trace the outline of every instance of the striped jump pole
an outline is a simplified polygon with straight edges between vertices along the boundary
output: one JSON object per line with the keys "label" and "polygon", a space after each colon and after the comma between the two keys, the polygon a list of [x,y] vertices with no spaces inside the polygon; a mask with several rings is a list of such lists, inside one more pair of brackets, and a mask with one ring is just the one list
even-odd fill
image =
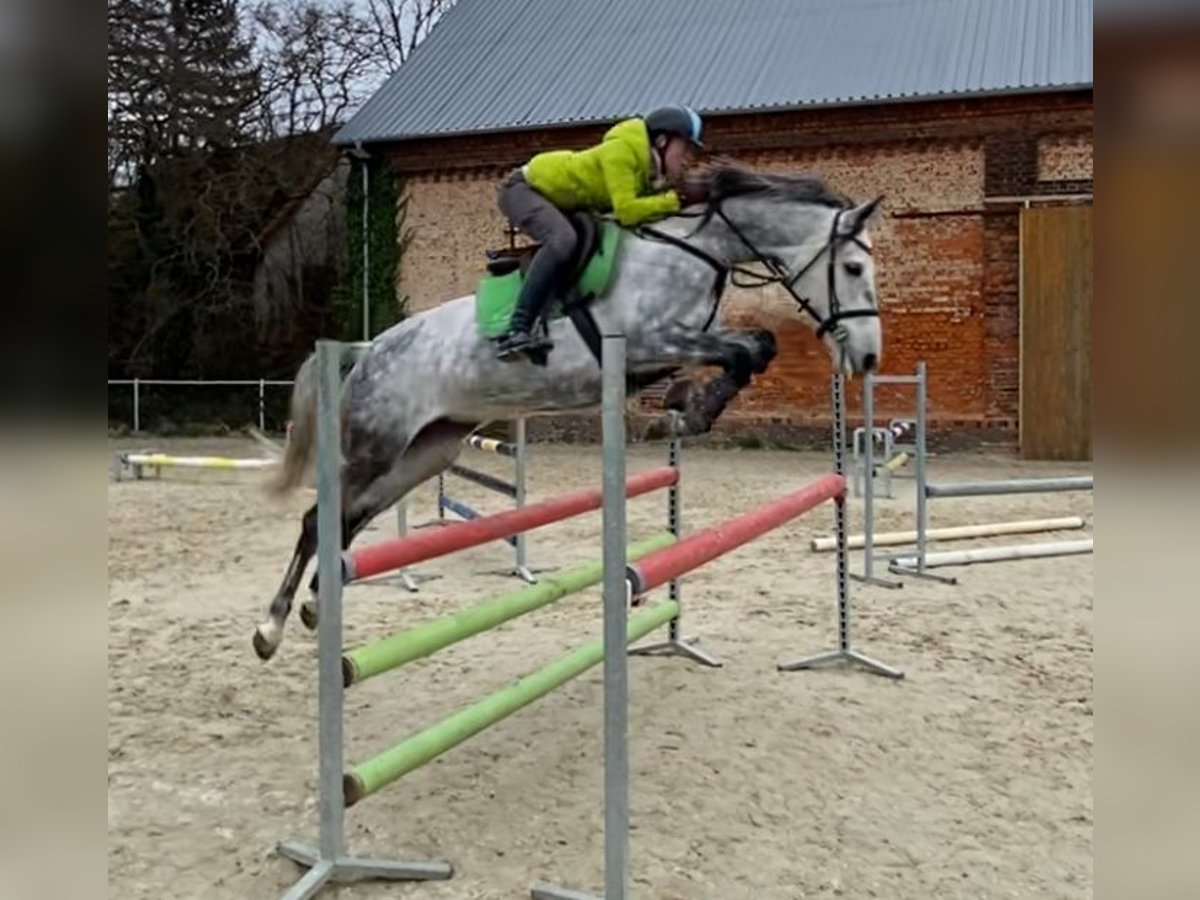
{"label": "striped jump pole", "polygon": [[118,456],[121,471],[131,471],[135,479],[143,479],[145,469],[153,470],[156,475],[161,473],[161,468],[177,468],[239,470],[263,470],[277,465],[277,460],[265,458],[229,458],[209,456],[176,456],[160,453],[123,453]]}
{"label": "striped jump pole", "polygon": [[[848,534],[845,504],[845,490],[834,498],[835,512],[836,562],[836,599],[838,614],[838,643],[835,649],[780,664],[779,671],[791,671],[811,669],[837,663],[855,664],[872,673],[895,679],[903,678],[903,672],[885,664],[853,648],[851,640],[851,611],[850,578],[848,560]],[[833,374],[831,382],[832,417],[833,421],[832,439],[836,475],[844,478],[846,466],[846,420],[845,377],[840,371]],[[918,466],[923,465],[923,420],[918,422]],[[923,409],[924,370],[921,363],[918,390],[922,395],[918,408],[919,415]]]}
{"label": "striped jump pole", "polygon": [[519,445],[473,434],[464,439],[464,443],[475,449],[512,458],[519,456]]}
{"label": "striped jump pole", "polygon": [[[525,419],[516,419],[516,442],[508,442],[475,434],[468,435],[462,442],[468,447],[481,452],[501,456],[511,460],[513,465],[513,476],[511,481],[465,465],[454,464],[437,476],[437,511],[439,523],[446,523],[448,511],[463,520],[476,520],[485,515],[474,507],[449,493],[447,486],[449,476],[453,476],[508,498],[516,508],[524,508],[526,501],[527,442]],[[537,581],[534,570],[529,567],[527,560],[527,539],[525,531],[503,538],[513,549],[514,557],[513,565],[506,573],[520,578],[531,585]]]}

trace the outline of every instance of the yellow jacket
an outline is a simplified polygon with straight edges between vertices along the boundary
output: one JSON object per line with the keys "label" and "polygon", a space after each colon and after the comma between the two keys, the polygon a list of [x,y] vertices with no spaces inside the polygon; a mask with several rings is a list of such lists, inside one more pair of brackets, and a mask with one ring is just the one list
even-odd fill
{"label": "yellow jacket", "polygon": [[653,166],[648,132],[642,118],[623,120],[610,129],[599,144],[582,151],[547,151],[534,156],[524,169],[527,183],[562,210],[590,209],[597,212],[612,211],[622,225],[631,226],[677,212],[680,208],[680,200],[674,189],[652,193]]}

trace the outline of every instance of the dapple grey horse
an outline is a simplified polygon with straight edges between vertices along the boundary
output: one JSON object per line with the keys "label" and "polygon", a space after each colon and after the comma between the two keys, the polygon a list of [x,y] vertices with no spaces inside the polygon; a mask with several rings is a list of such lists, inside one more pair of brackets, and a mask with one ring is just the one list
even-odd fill
{"label": "dapple grey horse", "polygon": [[[664,437],[705,433],[736,394],[769,365],[776,351],[771,331],[721,328],[717,307],[728,276],[777,284],[788,292],[828,346],[834,366],[850,374],[874,369],[881,359],[882,341],[867,223],[879,200],[855,206],[814,178],[757,173],[728,167],[711,171],[707,204],[622,235],[619,256],[607,291],[590,306],[600,331],[626,335],[630,389],[701,367],[718,367],[723,372],[702,386],[678,380],[668,392],[668,408],[649,436]],[[597,408],[601,399],[601,371],[592,348],[568,319],[552,321],[549,334],[554,346],[545,366],[497,361],[492,344],[477,331],[473,296],[464,296],[406,318],[372,340],[344,380],[342,400],[343,485],[343,543],[346,547],[373,517],[452,464],[461,451],[463,437],[487,422]],[[309,473],[314,450],[315,388],[311,356],[297,374],[291,405],[292,429],[272,490],[282,495],[299,485]],[[317,546],[315,505],[304,514],[300,538],[266,620],[254,631],[254,648],[263,660],[270,658],[280,644],[295,593]],[[315,600],[300,610],[306,625],[315,626]]]}

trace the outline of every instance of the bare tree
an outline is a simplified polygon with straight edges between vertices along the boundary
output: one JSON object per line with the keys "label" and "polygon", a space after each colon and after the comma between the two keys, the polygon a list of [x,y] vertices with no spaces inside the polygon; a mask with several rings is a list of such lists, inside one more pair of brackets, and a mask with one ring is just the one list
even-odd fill
{"label": "bare tree", "polygon": [[378,69],[373,50],[365,36],[365,19],[349,0],[332,5],[311,0],[260,3],[254,14],[264,82],[260,119],[264,136],[271,137],[311,132],[344,121],[374,85],[372,76]]}
{"label": "bare tree", "polygon": [[454,0],[317,0],[265,0],[254,9],[253,22],[264,88],[260,112],[264,137],[304,133],[342,122],[411,54]]}
{"label": "bare tree", "polygon": [[[402,249],[395,181],[385,176],[371,178],[371,204],[344,195],[348,167],[329,137],[431,31],[451,0],[108,0],[109,355],[115,373],[202,374],[211,370],[227,373],[291,358],[341,314],[338,297],[344,295],[353,311],[361,291],[348,292],[345,259],[358,260],[345,232],[345,218],[354,208],[369,208],[372,272],[369,283],[386,292],[392,282],[387,268]],[[244,326],[254,312],[261,264],[270,249],[280,244],[293,217],[322,237],[320,253],[309,243],[286,255],[287,276],[302,286],[280,298],[289,305],[280,319],[295,325],[261,334]],[[309,203],[315,188],[327,184],[330,201]]]}
{"label": "bare tree", "polygon": [[386,62],[389,72],[394,71],[407,60],[418,44],[426,38],[436,23],[454,4],[456,0],[367,0],[367,9],[376,50]]}

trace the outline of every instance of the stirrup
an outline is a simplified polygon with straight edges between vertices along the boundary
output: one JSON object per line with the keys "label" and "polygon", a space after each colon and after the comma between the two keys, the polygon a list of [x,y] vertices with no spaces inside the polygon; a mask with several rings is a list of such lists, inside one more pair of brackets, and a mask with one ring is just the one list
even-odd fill
{"label": "stirrup", "polygon": [[546,338],[536,332],[529,332],[520,331],[507,334],[498,340],[497,355],[501,360],[509,361],[523,355],[544,354],[553,348],[553,344]]}

